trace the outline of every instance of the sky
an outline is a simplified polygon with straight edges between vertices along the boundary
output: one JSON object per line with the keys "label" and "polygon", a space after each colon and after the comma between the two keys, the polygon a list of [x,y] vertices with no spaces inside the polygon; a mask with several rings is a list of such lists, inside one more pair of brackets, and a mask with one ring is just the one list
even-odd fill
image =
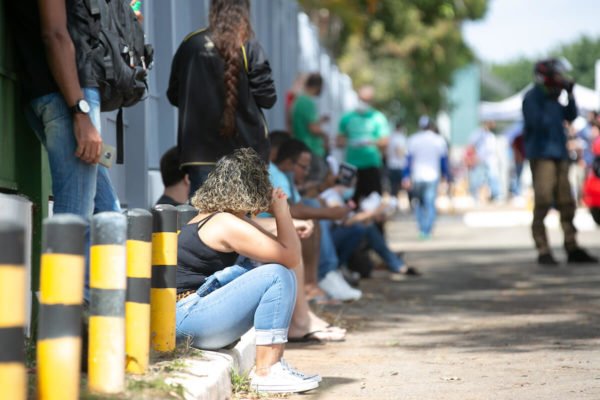
{"label": "sky", "polygon": [[534,57],[544,57],[548,51],[562,44],[569,44],[585,34],[592,37],[600,37],[600,1],[596,0],[490,0],[486,16],[481,21],[465,23],[462,28],[465,39],[481,60],[488,62],[501,63],[513,60],[521,56]]}

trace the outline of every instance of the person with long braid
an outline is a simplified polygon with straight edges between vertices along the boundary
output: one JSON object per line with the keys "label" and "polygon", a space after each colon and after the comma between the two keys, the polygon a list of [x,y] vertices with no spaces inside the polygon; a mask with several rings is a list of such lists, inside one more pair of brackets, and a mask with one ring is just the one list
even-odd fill
{"label": "person with long braid", "polygon": [[167,96],[172,105],[178,108],[178,145],[181,167],[188,173],[191,182],[190,198],[207,178],[209,172],[213,170],[217,160],[239,148],[253,148],[267,165],[269,158],[268,128],[261,110],[273,107],[276,101],[276,93],[270,66],[264,51],[254,35],[250,20],[250,0],[211,0],[208,28],[198,30],[187,35],[179,47],[173,59]]}

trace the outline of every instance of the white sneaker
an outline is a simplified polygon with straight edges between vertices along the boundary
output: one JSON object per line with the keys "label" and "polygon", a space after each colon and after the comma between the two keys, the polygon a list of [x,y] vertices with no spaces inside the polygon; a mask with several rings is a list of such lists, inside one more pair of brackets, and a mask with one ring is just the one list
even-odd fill
{"label": "white sneaker", "polygon": [[314,381],[318,383],[322,381],[322,379],[320,375],[316,374],[310,374],[312,375],[305,374],[291,366],[282,358],[281,358],[280,362],[284,368],[291,372],[292,374],[301,378],[306,381]]}
{"label": "white sneaker", "polygon": [[333,299],[344,301],[354,301],[361,298],[362,294],[360,290],[352,288],[346,281],[339,270],[331,271],[318,283],[319,287],[327,293]]}
{"label": "white sneaker", "polygon": [[303,373],[296,374],[290,371],[289,367],[281,362],[277,362],[276,364],[272,365],[268,375],[262,376],[256,375],[254,370],[250,374],[251,381],[250,384],[251,388],[259,392],[276,393],[295,393],[302,392],[314,389],[319,386],[319,381],[303,379],[300,375],[305,376]]}

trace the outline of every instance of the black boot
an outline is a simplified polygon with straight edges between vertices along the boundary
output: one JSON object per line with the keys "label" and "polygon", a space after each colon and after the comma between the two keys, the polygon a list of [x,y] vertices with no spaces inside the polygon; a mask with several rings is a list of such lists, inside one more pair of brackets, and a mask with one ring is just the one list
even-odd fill
{"label": "black boot", "polygon": [[568,252],[568,263],[598,263],[598,258],[594,257],[587,253],[584,249],[580,248],[575,249]]}
{"label": "black boot", "polygon": [[551,253],[544,253],[538,255],[538,264],[545,267],[555,267],[559,265],[559,264],[554,258]]}

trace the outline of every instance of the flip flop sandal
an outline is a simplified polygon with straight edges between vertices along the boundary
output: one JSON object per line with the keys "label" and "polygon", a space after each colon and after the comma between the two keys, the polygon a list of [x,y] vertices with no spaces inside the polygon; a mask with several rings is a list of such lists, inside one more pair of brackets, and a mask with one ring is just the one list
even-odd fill
{"label": "flip flop sandal", "polygon": [[322,296],[323,295],[318,295],[308,299],[309,304],[320,305],[340,305],[343,303],[339,300],[338,300],[330,298],[326,295]]}
{"label": "flip flop sandal", "polygon": [[319,330],[310,332],[298,338],[288,337],[288,341],[292,343],[308,343],[313,342],[317,343],[332,342],[338,342],[345,341],[345,333],[337,332],[333,332],[325,330]]}
{"label": "flip flop sandal", "polygon": [[407,267],[399,271],[400,274],[410,276],[416,277],[417,276],[421,276],[421,274],[418,270],[413,267]]}

